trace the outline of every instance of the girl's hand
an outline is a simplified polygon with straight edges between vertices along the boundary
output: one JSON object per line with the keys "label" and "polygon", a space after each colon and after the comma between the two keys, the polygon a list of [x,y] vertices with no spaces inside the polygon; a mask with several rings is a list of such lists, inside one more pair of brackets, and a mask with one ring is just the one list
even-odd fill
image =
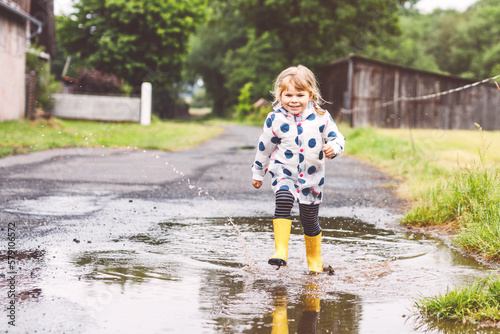
{"label": "girl's hand", "polygon": [[262,181],[252,180],[252,185],[257,189],[258,189],[262,186],[263,182]]}
{"label": "girl's hand", "polygon": [[330,158],[334,157],[335,153],[334,150],[331,145],[327,144],[326,144],[324,145],[323,146],[323,151],[326,157],[326,158]]}

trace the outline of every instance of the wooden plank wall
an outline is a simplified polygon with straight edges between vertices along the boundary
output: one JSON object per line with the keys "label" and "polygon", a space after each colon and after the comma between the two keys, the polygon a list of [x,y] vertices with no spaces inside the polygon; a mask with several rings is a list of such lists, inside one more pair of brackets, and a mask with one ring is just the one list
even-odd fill
{"label": "wooden plank wall", "polygon": [[424,128],[457,129],[476,129],[475,123],[479,124],[486,130],[500,130],[500,92],[493,84],[485,84],[443,96],[419,101],[398,102],[384,107],[377,107],[383,103],[402,96],[411,97],[422,96],[449,90],[469,84],[473,81],[409,69],[356,57],[352,58],[354,68],[352,82],[351,108],[352,113],[351,124],[355,127],[370,126],[396,128],[401,127]]}

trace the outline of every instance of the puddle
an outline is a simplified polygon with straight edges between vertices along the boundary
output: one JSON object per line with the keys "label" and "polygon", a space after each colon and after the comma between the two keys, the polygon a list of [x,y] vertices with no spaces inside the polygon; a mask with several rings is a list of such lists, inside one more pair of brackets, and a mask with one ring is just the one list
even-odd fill
{"label": "puddle", "polygon": [[[271,217],[232,217],[241,237],[224,216],[186,217],[186,207],[172,202],[167,212],[161,205],[144,201],[122,201],[122,205],[135,205],[117,214],[112,204],[99,215],[85,220],[66,220],[58,232],[19,242],[18,261],[18,294],[17,315],[19,332],[122,333],[149,333],[170,332],[183,333],[268,333],[272,332],[309,333],[417,333],[427,331],[411,317],[412,300],[421,296],[430,296],[487,274],[488,270],[436,240],[417,233],[395,231],[352,217],[335,217],[319,218],[324,234],[322,246],[323,261],[334,268],[335,275],[305,275],[307,269],[304,240],[300,223],[294,219],[289,246],[288,266],[277,271],[266,263],[274,251]],[[433,331],[445,333],[466,333],[465,329],[445,327]],[[225,207],[233,208],[239,204],[224,203]],[[1,280],[0,287],[5,290],[5,280]],[[8,333],[18,333],[10,327]],[[0,327],[7,329],[5,320]],[[0,251],[0,259],[6,256]]]}

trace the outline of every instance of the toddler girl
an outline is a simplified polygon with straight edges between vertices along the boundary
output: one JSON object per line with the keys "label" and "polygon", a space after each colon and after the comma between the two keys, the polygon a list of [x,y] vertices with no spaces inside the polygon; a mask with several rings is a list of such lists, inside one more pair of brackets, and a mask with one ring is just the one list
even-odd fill
{"label": "toddler girl", "polygon": [[276,78],[273,93],[275,110],[268,114],[259,140],[257,153],[252,167],[253,179],[252,183],[255,188],[260,188],[265,175],[268,171],[272,178],[272,188],[275,194],[275,210],[273,222],[275,242],[275,253],[267,263],[280,267],[287,265],[288,243],[291,230],[291,211],[295,201],[299,202],[299,211],[305,239],[308,266],[309,272],[318,273],[323,271],[321,256],[321,229],[318,218],[319,206],[322,200],[325,171],[325,160],[338,156],[344,149],[345,139],[338,129],[331,115],[319,106],[323,101],[314,75],[307,67],[299,65],[285,70]]}

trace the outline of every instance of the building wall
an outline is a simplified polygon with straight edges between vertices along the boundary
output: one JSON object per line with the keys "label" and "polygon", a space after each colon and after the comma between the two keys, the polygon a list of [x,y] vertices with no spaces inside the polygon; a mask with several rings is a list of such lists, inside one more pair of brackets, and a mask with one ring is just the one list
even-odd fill
{"label": "building wall", "polygon": [[23,119],[25,108],[25,58],[26,36],[26,25],[24,21],[16,18],[0,9],[0,121]]}

